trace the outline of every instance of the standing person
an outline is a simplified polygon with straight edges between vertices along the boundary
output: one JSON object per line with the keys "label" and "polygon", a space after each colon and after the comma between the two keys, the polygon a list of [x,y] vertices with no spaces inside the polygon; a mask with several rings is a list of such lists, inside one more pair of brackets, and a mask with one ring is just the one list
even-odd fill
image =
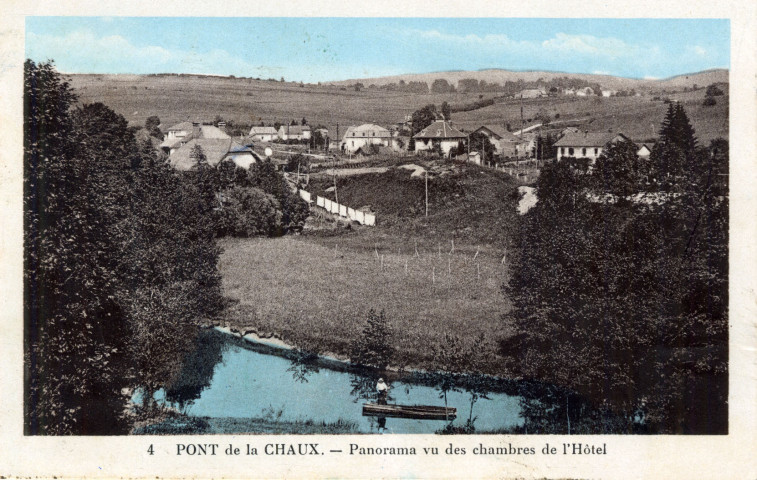
{"label": "standing person", "polygon": [[385,405],[387,402],[388,391],[389,389],[388,385],[385,383],[383,378],[379,378],[376,386],[378,395],[378,404]]}

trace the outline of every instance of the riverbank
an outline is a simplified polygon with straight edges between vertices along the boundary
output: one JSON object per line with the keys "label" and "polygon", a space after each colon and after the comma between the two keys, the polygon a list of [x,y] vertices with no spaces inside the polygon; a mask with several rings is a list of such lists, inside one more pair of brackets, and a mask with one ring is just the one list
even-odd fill
{"label": "riverbank", "polygon": [[310,420],[298,421],[287,421],[271,418],[195,417],[181,415],[166,419],[160,422],[140,427],[133,432],[134,435],[185,435],[208,434],[256,434],[260,435],[269,434],[352,434],[359,433],[357,426],[354,422],[339,420],[335,422],[319,422]]}

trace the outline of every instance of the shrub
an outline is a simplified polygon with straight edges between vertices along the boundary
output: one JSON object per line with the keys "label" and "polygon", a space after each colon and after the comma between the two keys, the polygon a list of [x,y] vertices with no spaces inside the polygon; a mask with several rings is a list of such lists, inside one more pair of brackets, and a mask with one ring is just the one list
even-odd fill
{"label": "shrub", "polygon": [[713,106],[717,104],[716,100],[713,97],[709,96],[705,98],[703,102],[703,106]]}
{"label": "shrub", "polygon": [[258,235],[273,235],[281,231],[283,214],[279,203],[274,196],[265,193],[257,188],[234,187],[225,191],[221,194],[223,207],[219,214],[218,229],[220,235],[229,235],[241,237],[248,237]]}

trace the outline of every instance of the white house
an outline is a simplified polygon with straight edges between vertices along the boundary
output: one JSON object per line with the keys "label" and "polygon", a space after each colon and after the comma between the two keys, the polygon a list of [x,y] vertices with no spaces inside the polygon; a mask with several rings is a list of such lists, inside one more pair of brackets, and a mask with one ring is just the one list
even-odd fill
{"label": "white house", "polygon": [[515,97],[530,98],[537,98],[547,96],[547,91],[542,87],[531,89],[525,89],[518,93]]}
{"label": "white house", "polygon": [[586,158],[590,160],[590,165],[594,163],[608,145],[620,141],[630,141],[630,139],[621,133],[595,132],[581,132],[577,133],[567,133],[557,141],[554,145],[556,149],[556,157],[558,161],[563,157]]}
{"label": "white house", "polygon": [[249,133],[249,136],[253,141],[270,142],[278,138],[278,131],[273,127],[258,126],[260,127],[252,127]]}
{"label": "white house", "polygon": [[415,151],[426,151],[434,149],[437,145],[440,146],[444,155],[449,155],[450,150],[454,147],[457,147],[460,142],[467,143],[468,136],[452,126],[448,121],[440,120],[433,123],[414,136],[415,142]]}
{"label": "white house", "polygon": [[389,130],[378,125],[368,123],[358,126],[350,126],[345,133],[339,147],[342,152],[347,153],[354,153],[364,150],[367,145],[375,145],[388,147],[392,145],[392,135]]}
{"label": "white house", "polygon": [[309,140],[311,137],[311,128],[307,125],[302,126],[298,125],[282,125],[278,131],[278,138],[285,141],[288,140]]}
{"label": "white house", "polygon": [[576,96],[580,96],[584,97],[587,96],[596,95],[595,94],[594,90],[590,87],[587,86],[576,90]]}
{"label": "white house", "polygon": [[639,150],[637,152],[637,156],[638,156],[643,159],[648,159],[651,154],[652,148],[654,144],[652,143],[644,143],[639,146]]}

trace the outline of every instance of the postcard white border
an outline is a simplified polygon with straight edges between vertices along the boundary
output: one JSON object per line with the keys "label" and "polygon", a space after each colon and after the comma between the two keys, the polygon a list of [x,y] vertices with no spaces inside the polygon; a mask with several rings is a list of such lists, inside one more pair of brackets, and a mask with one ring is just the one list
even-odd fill
{"label": "postcard white border", "polygon": [[[529,1],[339,2],[288,1],[283,7],[279,2],[222,1],[212,2],[188,1],[76,1],[74,5],[18,0],[4,0],[0,20],[0,208],[3,230],[0,240],[0,361],[0,474],[7,477],[108,478],[557,478],[754,478],[757,473],[757,331],[756,259],[757,229],[757,158],[754,146],[757,138],[757,62],[757,8],[753,2],[626,1]],[[380,436],[268,436],[94,437],[24,437],[22,427],[22,300],[21,197],[22,79],[24,55],[24,17],[33,15],[172,16],[178,13],[184,16],[339,16],[486,17],[728,18],[731,26],[730,108],[731,194],[730,282],[731,302],[729,435],[721,436],[465,436],[392,435]],[[559,456],[531,455],[490,457],[478,456],[356,456],[328,454],[318,457],[225,457],[176,457],[175,450],[178,442],[217,443],[221,445],[316,442],[329,449],[346,449],[350,442],[368,446],[439,446],[442,450],[451,443],[470,452],[477,444],[543,447],[545,443],[577,442],[607,445],[607,456]],[[150,457],[145,450],[153,443],[156,454]]]}

